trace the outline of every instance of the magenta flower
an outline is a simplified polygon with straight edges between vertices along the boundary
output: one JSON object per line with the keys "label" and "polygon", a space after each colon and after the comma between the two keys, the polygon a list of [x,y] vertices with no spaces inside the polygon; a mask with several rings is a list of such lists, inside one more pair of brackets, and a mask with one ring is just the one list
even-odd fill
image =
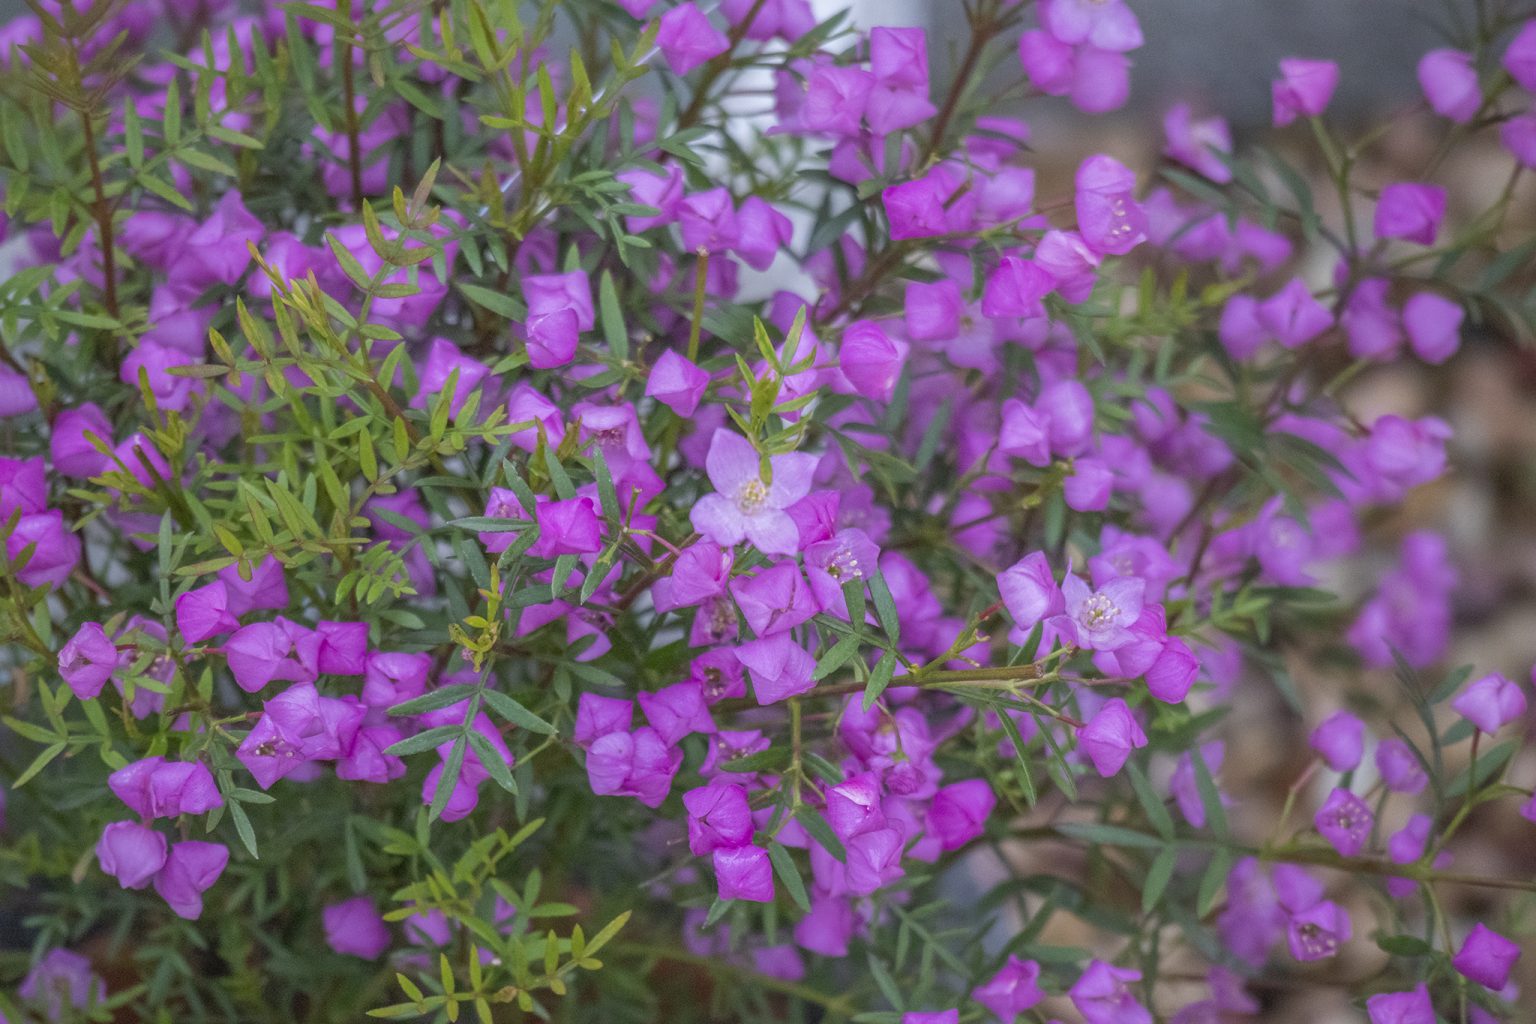
{"label": "magenta flower", "polygon": [[1006,963],[990,980],[972,990],[971,998],[986,1007],[1004,1024],[1012,1024],[1018,1015],[1038,1004],[1045,997],[1038,985],[1040,965],[1032,960],[1021,960],[1010,954]]}
{"label": "magenta flower", "polygon": [[794,228],[790,219],[761,197],[752,194],[744,199],[735,213],[737,237],[732,249],[745,263],[762,272],[771,266],[779,251],[790,244]]}
{"label": "magenta flower", "polygon": [[1042,301],[1056,284],[1049,273],[1032,260],[1016,256],[1004,256],[988,278],[982,297],[981,313],[989,319],[1011,319],[1041,317],[1046,313]]}
{"label": "magenta flower", "polygon": [[165,864],[167,859],[167,841],[165,836],[140,823],[120,820],[106,826],[96,847],[96,854],[103,871],[117,879],[123,889],[141,889],[148,885]]}
{"label": "magenta flower", "polygon": [[637,700],[647,721],[667,746],[673,746],[685,737],[694,733],[712,734],[716,728],[705,701],[702,687],[698,682],[686,680],[652,692],[643,691],[637,695]]}
{"label": "magenta flower", "polygon": [[[1183,817],[1195,828],[1205,828],[1207,817],[1205,805],[1200,792],[1192,752],[1185,752],[1180,757],[1169,781],[1169,789],[1173,795]],[[1217,740],[1200,746],[1199,753],[1208,770],[1213,776],[1219,773],[1224,761],[1225,743]]]}
{"label": "magenta flower", "polygon": [[1385,785],[1391,791],[1412,794],[1422,792],[1428,781],[1427,774],[1416,756],[1406,742],[1396,737],[1391,737],[1380,741],[1375,752],[1375,763]]}
{"label": "magenta flower", "polygon": [[61,586],[73,573],[79,562],[82,548],[79,538],[69,529],[60,510],[51,509],[40,513],[21,516],[14,529],[5,539],[6,557],[14,567],[25,561],[16,572],[16,578],[28,587],[39,587],[44,585]]}
{"label": "magenta flower", "polygon": [[316,670],[319,674],[332,675],[363,675],[366,667],[369,628],[366,622],[337,622],[322,620],[317,623],[314,631],[319,641],[316,657]]}
{"label": "magenta flower", "polygon": [[957,849],[983,834],[986,820],[996,805],[996,797],[986,779],[968,779],[940,788],[934,796],[928,812],[928,826],[945,851]]}
{"label": "magenta flower", "polygon": [[1169,636],[1151,665],[1145,670],[1144,677],[1150,694],[1157,700],[1171,704],[1184,700],[1199,674],[1200,664],[1187,642],[1180,637]]}
{"label": "magenta flower", "polygon": [[267,555],[258,563],[249,567],[249,579],[242,578],[240,564],[228,566],[218,572],[217,577],[226,587],[228,611],[238,618],[254,610],[282,610],[288,606],[289,597],[283,565],[271,555]]}
{"label": "magenta flower", "polygon": [[685,75],[714,57],[726,51],[729,43],[725,35],[709,21],[708,17],[693,2],[686,2],[669,10],[662,16],[656,40],[673,71],[680,75]]}
{"label": "magenta flower", "polygon": [[1004,399],[1002,410],[1002,419],[997,440],[997,450],[1003,454],[1021,458],[1033,465],[1042,468],[1050,465],[1050,423],[1045,414],[1032,408],[1017,398]]}
{"label": "magenta flower", "polygon": [[1075,460],[1071,474],[1063,481],[1063,496],[1069,508],[1081,512],[1102,511],[1107,508],[1113,487],[1114,477],[1109,465],[1101,459],[1086,457]]}
{"label": "magenta flower", "polygon": [[196,920],[201,916],[203,909],[203,893],[215,884],[227,865],[230,852],[222,843],[198,841],[184,841],[172,845],[163,867],[154,878],[154,888],[166,901],[173,912],[186,920]]}
{"label": "magenta flower", "polygon": [[960,285],[952,279],[947,278],[931,283],[911,281],[906,284],[904,307],[904,319],[908,336],[915,341],[943,341],[952,339],[959,334],[962,311],[965,305]]}
{"label": "magenta flower", "polygon": [[1435,292],[1417,292],[1404,303],[1402,319],[1413,351],[1424,361],[1436,365],[1443,363],[1456,353],[1460,345],[1460,331],[1465,315],[1462,305]]}
{"label": "magenta flower", "polygon": [[230,671],[239,687],[247,693],[258,692],[274,679],[295,679],[302,674],[301,666],[289,657],[294,643],[276,623],[254,623],[242,627],[226,641],[223,648]]}
{"label": "magenta flower", "polygon": [[945,204],[953,189],[939,167],[935,167],[922,177],[911,181],[887,187],[882,194],[883,203],[890,225],[890,237],[894,240],[925,238],[942,234],[951,229]]}
{"label": "magenta flower", "polygon": [[1051,448],[1057,455],[1076,456],[1088,450],[1093,438],[1095,408],[1092,396],[1079,380],[1067,378],[1052,382],[1043,388],[1035,404],[1035,411],[1045,418]]}
{"label": "magenta flower", "polygon": [[1062,584],[1064,614],[1053,619],[1063,636],[1069,638],[1079,647],[1091,650],[1111,651],[1132,642],[1135,638],[1130,629],[1141,614],[1146,583],[1138,577],[1121,577],[1110,580],[1096,591],[1074,574],[1068,573]]}
{"label": "magenta flower", "polygon": [[1258,304],[1254,312],[1258,324],[1284,347],[1293,349],[1315,339],[1332,325],[1333,319],[1328,310],[1318,301],[1300,278],[1293,278],[1274,295]]}
{"label": "magenta flower", "polygon": [[668,407],[680,417],[687,418],[694,414],[707,389],[711,379],[708,373],[686,358],[668,348],[659,357],[650,372],[645,393]]}
{"label": "magenta flower", "polygon": [[719,847],[713,850],[712,857],[717,880],[718,897],[722,900],[740,900],[765,903],[772,902],[774,894],[773,873],[771,863],[766,849],[749,844],[732,848]]}
{"label": "magenta flower", "polygon": [[1328,105],[1338,84],[1339,70],[1336,62],[1289,58],[1280,60],[1281,79],[1272,82],[1273,123],[1275,127],[1284,127],[1300,117],[1313,117],[1321,115]]}
{"label": "magenta flower", "polygon": [[180,350],[171,348],[152,340],[143,340],[124,358],[118,375],[123,383],[138,390],[146,384],[156,403],[162,409],[181,412],[188,408],[194,395],[201,395],[203,384],[196,378],[172,374],[170,370],[199,364],[201,360]]}
{"label": "magenta flower", "polygon": [[573,359],[580,343],[580,332],[578,312],[571,308],[560,308],[547,313],[531,313],[525,327],[529,365],[536,369],[549,369],[565,365]]}
{"label": "magenta flower", "polygon": [[1086,159],[1078,169],[1075,180],[1078,229],[1085,243],[1096,252],[1123,256],[1147,238],[1148,225],[1146,213],[1134,197],[1135,173],[1118,161],[1105,155],[1096,155]]}
{"label": "magenta flower", "polygon": [[1245,293],[1239,293],[1226,300],[1218,325],[1218,336],[1224,348],[1235,360],[1247,360],[1257,353],[1269,336],[1268,332],[1258,319],[1259,300]]}
{"label": "magenta flower", "polygon": [[595,499],[582,495],[568,499],[539,502],[535,514],[539,530],[539,539],[532,551],[542,557],[555,557],[568,554],[595,554],[603,549],[602,526],[598,518]]}
{"label": "magenta flower", "polygon": [[109,787],[128,807],[145,820],[189,814],[201,814],[223,805],[223,800],[211,774],[201,761],[166,761],[163,757],[155,756],[133,762],[114,772],[108,778]]}
{"label": "magenta flower", "polygon": [[1105,703],[1078,732],[1078,747],[1088,757],[1101,777],[1108,778],[1118,773],[1134,749],[1146,746],[1149,740],[1124,700],[1120,698],[1113,698]]}
{"label": "magenta flower", "polygon": [[1500,141],[1522,166],[1528,169],[1536,168],[1536,114],[1528,113],[1510,118],[1500,126]]}
{"label": "magenta flower", "polygon": [[796,923],[793,934],[795,942],[804,949],[826,957],[839,958],[847,956],[850,941],[855,931],[856,923],[853,911],[847,900],[839,898],[819,898],[812,896],[810,911]]}
{"label": "magenta flower", "polygon": [[87,958],[70,950],[55,948],[49,951],[26,976],[16,990],[18,997],[42,1009],[48,1020],[57,1021],[64,1017],[67,1009],[83,1009],[103,1003],[107,997],[104,980],[94,973]]}
{"label": "magenta flower", "polygon": [[1188,104],[1180,102],[1169,109],[1163,123],[1166,140],[1164,152],[1168,157],[1193,169],[1216,183],[1226,183],[1232,180],[1232,171],[1222,156],[1231,156],[1232,142],[1230,129],[1225,119],[1217,116],[1196,121]]}
{"label": "magenta flower", "polygon": [[1323,759],[1334,772],[1346,772],[1355,768],[1362,758],[1364,749],[1364,723],[1356,716],[1346,711],[1339,711],[1322,722],[1311,734],[1310,745]]}
{"label": "magenta flower", "polygon": [[1130,989],[1130,984],[1139,981],[1143,975],[1131,968],[1120,968],[1096,959],[1090,963],[1067,993],[1073,1004],[1087,1024],[1152,1024],[1153,1018],[1149,1011],[1136,1000]]}
{"label": "magenta flower", "polygon": [[1484,733],[1493,734],[1504,725],[1519,719],[1527,710],[1527,700],[1519,685],[1500,674],[1494,673],[1468,684],[1451,703],[1451,707]]}
{"label": "magenta flower", "polygon": [[1399,182],[1383,187],[1375,210],[1374,231],[1379,238],[1399,238],[1427,245],[1434,243],[1446,209],[1447,196],[1445,189],[1439,186],[1407,182]]}
{"label": "magenta flower", "polygon": [[220,579],[178,595],[174,602],[177,627],[185,643],[193,644],[239,628],[239,621],[229,610],[229,597],[226,585]]}
{"label": "magenta flower", "polygon": [[1404,337],[1400,315],[1386,301],[1391,282],[1382,278],[1368,278],[1357,283],[1339,319],[1348,338],[1348,347],[1351,355],[1363,359],[1384,359],[1394,355]]}
{"label": "magenta flower", "polygon": [[886,826],[887,819],[882,808],[880,779],[874,772],[865,772],[853,776],[826,790],[825,816],[834,833],[845,842],[854,837]]}
{"label": "magenta flower", "polygon": [[58,657],[58,667],[61,675],[75,696],[82,701],[95,698],[118,667],[120,656],[115,644],[108,638],[100,625],[92,621],[82,625],[60,651]]}
{"label": "magenta flower", "polygon": [[875,27],[870,32],[870,68],[879,85],[893,88],[917,90],[926,93],[930,79],[926,30],[914,27]]}
{"label": "magenta flower", "polygon": [[904,1013],[901,1019],[901,1024],[959,1024],[959,1009],[950,1009],[940,1011],[915,1011]]}
{"label": "magenta flower", "polygon": [[1523,953],[1519,944],[1488,928],[1480,922],[1474,925],[1461,947],[1451,960],[1452,966],[1465,977],[1493,991],[1502,990],[1508,982],[1511,970]]}
{"label": "magenta flower", "polygon": [[642,168],[632,168],[620,172],[614,177],[630,186],[630,199],[635,204],[653,208],[657,211],[654,215],[628,214],[625,223],[628,231],[634,234],[671,223],[676,219],[678,205],[683,195],[684,186],[681,166],[670,164],[662,174]]}
{"label": "magenta flower", "polygon": [[1365,1001],[1370,1024],[1436,1024],[1435,1010],[1426,985],[1422,981],[1412,990],[1403,992],[1381,993],[1370,997]]}
{"label": "magenta flower", "polygon": [[733,652],[736,658],[750,673],[754,696],[760,705],[769,705],[810,690],[816,685],[813,677],[815,659],[786,632],[782,632],[740,645]]}
{"label": "magenta flower", "polygon": [[695,856],[702,856],[718,849],[734,849],[750,844],[753,832],[753,823],[745,788],[733,783],[717,780],[706,786],[689,791],[682,796],[688,816],[689,849]]}
{"label": "magenta flower", "polygon": [[[53,423],[50,438],[50,455],[53,468],[63,475],[76,478],[88,478],[97,476],[111,467],[111,458],[101,450],[101,445],[110,450],[113,440],[113,430],[104,413],[94,403],[84,403],[77,407],[61,411]],[[4,499],[0,497],[0,510],[4,509]]]}
{"label": "magenta flower", "polygon": [[755,449],[741,436],[722,428],[714,432],[706,459],[706,471],[717,492],[700,498],[690,514],[694,527],[714,542],[726,547],[748,540],[765,554],[793,555],[798,547],[798,534],[793,521],[783,510],[808,494],[816,458],[798,451],[770,457],[771,481],[765,481],[761,474],[761,461]]}
{"label": "magenta flower", "polygon": [[456,419],[465,401],[490,373],[490,368],[478,361],[463,354],[455,342],[442,338],[436,338],[431,341],[427,359],[419,375],[419,387],[411,396],[407,407],[415,409],[434,409],[439,395],[452,383],[453,388],[449,401],[449,416]]}
{"label": "magenta flower", "polygon": [[1315,824],[1319,834],[1343,856],[1352,857],[1360,854],[1368,841],[1374,821],[1374,815],[1364,801],[1347,790],[1334,787],[1315,816]]}
{"label": "magenta flower", "polygon": [[1098,269],[1102,262],[1102,255],[1086,243],[1080,233],[1072,231],[1049,230],[1040,240],[1034,254],[1034,262],[1051,276],[1056,291],[1066,302],[1077,303],[1085,301],[1090,297],[1098,276]]}
{"label": "magenta flower", "polygon": [[1536,19],[1526,21],[1511,41],[1502,58],[1502,64],[1519,85],[1528,92],[1536,92]]}
{"label": "magenta flower", "polygon": [[1287,940],[1292,955],[1296,960],[1304,962],[1328,958],[1337,954],[1340,945],[1351,938],[1352,928],[1350,919],[1346,911],[1333,901],[1323,900],[1292,914],[1287,926]]}
{"label": "magenta flower", "polygon": [[740,226],[737,220],[734,200],[726,188],[715,188],[687,196],[679,203],[678,219],[684,244],[691,250],[705,249],[715,253],[733,248],[740,242]]}
{"label": "magenta flower", "polygon": [[737,576],[730,582],[730,591],[748,624],[756,635],[761,638],[784,632],[806,621],[820,609],[798,567],[791,561],[784,561],[751,575]]}
{"label": "magenta flower", "polygon": [[590,786],[596,795],[632,796],[647,807],[656,808],[665,800],[683,757],[682,751],[668,746],[654,729],[646,726],[632,732],[611,732],[596,739],[588,748],[587,769]]}
{"label": "magenta flower", "polygon": [[1452,49],[1437,49],[1424,54],[1417,67],[1418,81],[1432,109],[1438,114],[1458,123],[1465,123],[1471,120],[1483,103],[1476,70],[1473,66],[1471,53]]}
{"label": "magenta flower", "polygon": [[1026,633],[1045,618],[1063,613],[1065,606],[1062,592],[1055,579],[1044,553],[1036,551],[1028,555],[997,576],[998,588],[1004,603],[1018,630]]}
{"label": "magenta flower", "polygon": [[887,827],[872,830],[853,837],[845,845],[847,855],[846,882],[849,892],[858,895],[869,895],[902,877],[901,857],[904,843],[904,834],[899,828]]}
{"label": "magenta flower", "polygon": [[862,320],[851,323],[845,328],[839,347],[838,361],[840,369],[858,394],[874,401],[889,402],[899,380],[910,348],[904,341],[893,339],[875,322]]}
{"label": "magenta flower", "polygon": [[368,960],[376,960],[391,943],[389,928],[368,896],[359,896],[338,903],[326,905],[321,912],[326,941],[332,950],[339,954],[353,956]]}

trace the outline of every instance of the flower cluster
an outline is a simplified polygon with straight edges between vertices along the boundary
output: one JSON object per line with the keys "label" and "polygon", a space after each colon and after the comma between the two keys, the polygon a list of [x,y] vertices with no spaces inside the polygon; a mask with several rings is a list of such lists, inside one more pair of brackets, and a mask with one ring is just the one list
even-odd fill
{"label": "flower cluster", "polygon": [[[0,633],[6,749],[36,747],[4,780],[16,846],[0,877],[37,890],[35,960],[0,1009],[13,1022],[124,1011],[150,1019],[330,1016],[497,1018],[786,1020],[785,1000],[875,1024],[1035,1020],[1199,1024],[1259,1018],[1258,987],[1305,987],[1307,967],[1374,939],[1387,960],[1346,996],[1375,1024],[1518,1020],[1518,919],[1465,920],[1446,907],[1445,886],[1534,887],[1456,859],[1474,810],[1536,800],[1513,776],[1529,698],[1512,665],[1446,671],[1463,571],[1441,531],[1395,532],[1390,514],[1446,476],[1459,451],[1437,410],[1356,402],[1353,382],[1392,362],[1433,373],[1481,332],[1530,330],[1528,243],[1506,239],[1516,181],[1536,163],[1536,21],[1490,16],[1469,48],[1428,53],[1417,69],[1435,128],[1495,135],[1510,186],[1482,209],[1432,162],[1415,175],[1362,172],[1380,136],[1342,137],[1325,117],[1341,75],[1331,60],[1286,58],[1272,84],[1273,130],[1317,146],[1311,177],[1189,103],[1168,109],[1159,166],[1093,153],[1051,173],[1014,100],[1103,112],[1125,105],[1142,27],[1124,0],[971,0],[965,50],[952,81],[931,72],[927,30],[818,21],[807,0],[322,3],[276,7],[39,1],[0,33],[0,233],[14,265],[0,291]],[[1262,702],[1311,729],[1309,759],[1277,815],[1226,783]],[[120,950],[130,926],[151,933],[126,985],[67,947]],[[677,965],[710,975],[716,1002],[668,992]],[[1362,681],[1299,696],[1291,664]],[[997,863],[1011,876],[989,893],[967,892]],[[1074,917],[1075,946],[1053,945],[1057,915]]]}

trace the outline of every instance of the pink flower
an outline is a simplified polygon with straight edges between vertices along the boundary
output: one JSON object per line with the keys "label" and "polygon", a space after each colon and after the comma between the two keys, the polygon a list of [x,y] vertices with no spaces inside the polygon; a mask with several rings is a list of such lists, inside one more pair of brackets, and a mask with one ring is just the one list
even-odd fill
{"label": "pink flower", "polygon": [[1346,711],[1339,711],[1322,722],[1313,732],[1310,739],[1311,748],[1318,753],[1332,770],[1338,772],[1347,772],[1357,767],[1363,755],[1364,743],[1364,723],[1357,717]]}
{"label": "pink flower", "polygon": [[996,797],[986,779],[965,780],[940,788],[934,796],[928,812],[928,826],[945,851],[957,849],[983,834],[986,820],[996,805]]}
{"label": "pink flower", "polygon": [[1369,838],[1374,821],[1374,815],[1364,801],[1347,790],[1334,787],[1315,816],[1315,824],[1318,831],[1342,856],[1351,857],[1359,855],[1364,849]]}
{"label": "pink flower", "polygon": [[1146,735],[1123,699],[1113,698],[1105,703],[1078,732],[1078,748],[1088,756],[1101,777],[1108,778],[1118,773],[1133,750],[1146,746],[1148,741]]}
{"label": "pink flower", "polygon": [[720,428],[714,432],[706,459],[706,470],[716,492],[702,497],[690,512],[693,524],[704,536],[725,547],[748,541],[766,554],[792,555],[798,549],[798,534],[793,521],[784,509],[808,494],[816,458],[798,451],[770,457],[771,481],[763,480],[758,452],[742,436]]}
{"label": "pink flower", "polygon": [[1407,182],[1399,182],[1383,187],[1375,212],[1374,229],[1379,238],[1399,238],[1427,245],[1433,245],[1446,210],[1446,190],[1440,186]]}
{"label": "pink flower", "polygon": [[1045,997],[1038,985],[1040,965],[1033,960],[1024,961],[1010,954],[1006,963],[991,979],[971,991],[971,998],[986,1007],[1001,1021],[1010,1024],[1022,1013],[1038,1004]]}
{"label": "pink flower", "polygon": [[1403,992],[1381,993],[1370,997],[1365,1001],[1370,1024],[1436,1024],[1436,1016],[1428,990],[1424,983],[1420,982],[1413,990]]}
{"label": "pink flower", "polygon": [[981,304],[981,314],[991,319],[1012,319],[1044,316],[1045,311],[1041,300],[1055,287],[1054,277],[1032,260],[1016,256],[1005,256],[988,278]]}
{"label": "pink flower", "polygon": [[133,762],[114,772],[108,778],[109,787],[131,810],[146,820],[163,817],[175,817],[185,814],[202,814],[223,805],[223,799],[208,768],[201,761],[166,761],[163,757],[155,756]]}
{"label": "pink flower", "polygon": [[685,75],[728,49],[729,42],[725,35],[709,21],[694,3],[686,2],[669,10],[662,16],[656,41],[674,72],[680,75]]}
{"label": "pink flower", "polygon": [[1471,120],[1481,106],[1482,96],[1471,55],[1465,52],[1452,49],[1436,49],[1425,54],[1418,63],[1417,74],[1420,85],[1432,109],[1438,114],[1458,123],[1465,123]]}
{"label": "pink flower", "polygon": [[98,623],[88,622],[82,625],[60,651],[58,657],[58,667],[61,675],[78,700],[82,701],[95,698],[118,667],[120,659],[119,651]]}
{"label": "pink flower", "polygon": [[1451,703],[1451,707],[1484,733],[1493,734],[1504,725],[1516,720],[1526,713],[1527,700],[1519,685],[1498,673],[1494,673],[1481,678],[1467,686]]}
{"label": "pink flower", "polygon": [[588,749],[587,768],[589,783],[595,794],[633,797],[648,807],[655,808],[664,802],[683,757],[682,750],[668,747],[657,732],[649,727],[642,727],[632,732],[611,732],[596,739]]}
{"label": "pink flower", "polygon": [[1034,551],[997,576],[998,587],[1004,603],[1018,630],[1026,633],[1046,617],[1061,613],[1064,609],[1064,600],[1044,553]]}
{"label": "pink flower", "polygon": [[1078,230],[1089,247],[1103,254],[1124,255],[1146,239],[1148,224],[1145,212],[1134,197],[1135,174],[1114,158],[1096,154],[1083,162],[1075,177]]}
{"label": "pink flower", "polygon": [[1098,960],[1093,960],[1067,993],[1073,1004],[1088,1024],[1152,1024],[1153,1018],[1150,1012],[1136,1000],[1130,990],[1130,984],[1141,979],[1140,972],[1127,968],[1119,968]]}
{"label": "pink flower", "polygon": [[1524,23],[1519,31],[1511,41],[1502,58],[1502,64],[1519,85],[1528,92],[1536,92],[1536,18]]}
{"label": "pink flower", "polygon": [[1120,0],[1041,0],[1039,7],[1040,20],[1045,29],[1058,40],[1071,45],[1086,44],[1106,51],[1123,52],[1138,48],[1143,44],[1143,36],[1135,14]]}
{"label": "pink flower", "polygon": [[1275,127],[1284,127],[1300,117],[1320,116],[1327,107],[1338,84],[1339,70],[1336,62],[1289,58],[1280,60],[1281,78],[1272,83],[1273,121]]}
{"label": "pink flower", "polygon": [[391,938],[387,925],[379,914],[372,900],[366,896],[360,896],[323,907],[322,917],[326,940],[331,949],[340,954],[353,956],[368,960],[377,959],[390,944]]}
{"label": "pink flower", "polygon": [[793,228],[790,220],[770,203],[758,196],[752,195],[744,199],[735,213],[737,236],[732,250],[750,266],[758,270],[767,270],[772,264],[778,252],[789,244],[792,239]]}
{"label": "pink flower", "polygon": [[1514,965],[1520,958],[1522,951],[1520,945],[1479,923],[1475,924],[1460,948],[1451,961],[1452,966],[1465,977],[1493,991],[1502,990],[1508,982],[1510,973]]}
{"label": "pink flower", "polygon": [[772,902],[774,893],[772,866],[766,849],[751,845],[745,845],[734,848],[715,848],[712,854],[719,898],[723,900],[740,900],[765,903]]}
{"label": "pink flower", "polygon": [[1287,939],[1293,958],[1305,962],[1328,958],[1336,954],[1340,944],[1349,940],[1352,934],[1351,921],[1346,911],[1333,901],[1322,900],[1292,914],[1287,925]]}
{"label": "pink flower", "polygon": [[228,863],[229,853],[227,847],[220,843],[199,841],[184,841],[172,845],[163,867],[154,878],[154,888],[166,901],[174,913],[187,920],[197,920],[203,911],[203,893],[215,884]]}
{"label": "pink flower", "polygon": [[964,302],[959,284],[951,279],[946,278],[932,283],[912,281],[906,284],[904,314],[907,333],[914,341],[943,341],[952,339],[959,333],[961,314]]}
{"label": "pink flower", "polygon": [[743,644],[734,650],[735,656],[750,674],[756,699],[760,705],[773,704],[812,689],[816,685],[812,676],[815,666],[815,659],[787,633],[780,633]]}
{"label": "pink flower", "polygon": [[1195,121],[1189,104],[1179,103],[1170,108],[1164,119],[1164,131],[1166,138],[1164,152],[1168,157],[1197,171],[1214,182],[1226,183],[1232,180],[1231,168],[1221,157],[1232,155],[1232,142],[1230,129],[1225,119],[1218,116]]}
{"label": "pink flower", "polygon": [[453,389],[449,402],[449,417],[457,418],[465,401],[490,372],[490,368],[479,361],[463,354],[455,343],[443,338],[436,338],[431,341],[427,360],[419,375],[419,387],[409,400],[408,407],[415,409],[435,409],[440,394],[453,382]]}
{"label": "pink flower", "polygon": [[1096,592],[1074,574],[1069,573],[1062,584],[1064,615],[1058,617],[1059,628],[1064,636],[1071,637],[1078,646],[1090,650],[1111,651],[1132,642],[1135,638],[1130,629],[1142,612],[1145,582],[1137,577],[1120,577],[1109,581]]}
{"label": "pink flower", "polygon": [[1437,293],[1425,291],[1416,293],[1404,304],[1402,318],[1413,350],[1423,361],[1437,365],[1443,363],[1456,353],[1460,345],[1460,330],[1465,314],[1462,305]]}
{"label": "pink flower", "polygon": [[753,823],[745,789],[733,783],[717,780],[708,785],[685,793],[682,799],[688,814],[688,830],[690,851],[698,857],[719,849],[733,849],[750,844],[753,831]]}
{"label": "pink flower", "polygon": [[96,847],[96,854],[103,872],[116,878],[123,889],[141,889],[148,885],[165,864],[167,857],[167,841],[164,835],[143,824],[127,821],[119,821],[106,826]]}
{"label": "pink flower", "polygon": [[1522,166],[1528,169],[1536,169],[1536,114],[1526,113],[1509,119],[1500,127],[1500,138],[1502,143]]}
{"label": "pink flower", "polygon": [[219,579],[214,582],[178,595],[174,602],[177,627],[185,643],[194,644],[218,635],[229,632],[239,627],[239,621],[229,610],[229,597],[226,584]]}
{"label": "pink flower", "polygon": [[849,324],[844,330],[839,349],[839,366],[858,394],[874,401],[889,402],[900,378],[909,350],[907,343],[891,338],[876,322],[861,320]]}

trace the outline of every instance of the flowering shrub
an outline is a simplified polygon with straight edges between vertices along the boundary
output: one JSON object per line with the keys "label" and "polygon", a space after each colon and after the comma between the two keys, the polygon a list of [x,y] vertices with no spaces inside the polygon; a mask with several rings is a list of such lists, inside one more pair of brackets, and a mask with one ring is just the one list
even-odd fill
{"label": "flowering shrub", "polygon": [[[929,1024],[1000,1020],[1207,1024],[1257,1017],[1264,987],[1307,985],[1307,964],[1374,942],[1377,969],[1342,983],[1371,1024],[1515,1020],[1519,925],[1501,896],[1536,884],[1454,866],[1455,837],[1482,804],[1536,801],[1504,778],[1527,722],[1526,686],[1486,668],[1444,668],[1458,571],[1435,532],[1402,536],[1398,561],[1363,584],[1341,572],[1391,509],[1447,471],[1447,422],[1353,409],[1349,382],[1379,362],[1450,360],[1467,326],[1525,336],[1532,241],[1505,230],[1517,178],[1536,163],[1536,21],[1486,16],[1463,47],[1424,55],[1418,76],[1445,143],[1412,181],[1376,181],[1359,170],[1382,133],[1345,137],[1325,119],[1339,70],[1327,60],[1283,60],[1272,88],[1278,137],[1320,161],[1330,193],[1265,146],[1235,153],[1226,122],[1175,106],[1160,169],[1092,155],[1062,193],[1037,197],[1028,126],[993,109],[1025,95],[1100,113],[1123,105],[1140,26],[1122,0],[968,0],[966,40],[952,82],[933,81],[924,31],[816,21],[806,0],[468,0],[259,4],[35,0],[5,28],[0,123],[8,277],[0,287],[0,510],[7,900],[25,913],[28,951],[1,960],[6,1020],[276,1020],[813,1020]],[[1242,753],[1228,713],[1258,691],[1278,692],[1312,728],[1313,758],[1277,819],[1241,824],[1221,771]],[[1416,718],[1303,706],[1287,673],[1297,657],[1396,674]],[[1476,209],[1440,176],[1444,155],[1487,134],[1501,139],[1509,186]],[[974,893],[975,866],[1037,847],[1056,859]],[[1486,891],[1484,920],[1453,916],[1441,896],[1452,885]]]}

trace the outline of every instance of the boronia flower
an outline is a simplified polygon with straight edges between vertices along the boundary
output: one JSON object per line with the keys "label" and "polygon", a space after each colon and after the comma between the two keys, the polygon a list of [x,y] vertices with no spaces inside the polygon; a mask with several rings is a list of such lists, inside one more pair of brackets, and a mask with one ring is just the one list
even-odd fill
{"label": "boronia flower", "polygon": [[695,527],[712,541],[727,547],[747,540],[766,554],[795,554],[799,539],[793,521],[783,510],[808,493],[816,459],[799,451],[772,456],[767,460],[772,479],[764,480],[760,455],[746,439],[725,429],[715,430],[706,459],[706,471],[717,493],[704,496],[692,509],[691,517]]}

